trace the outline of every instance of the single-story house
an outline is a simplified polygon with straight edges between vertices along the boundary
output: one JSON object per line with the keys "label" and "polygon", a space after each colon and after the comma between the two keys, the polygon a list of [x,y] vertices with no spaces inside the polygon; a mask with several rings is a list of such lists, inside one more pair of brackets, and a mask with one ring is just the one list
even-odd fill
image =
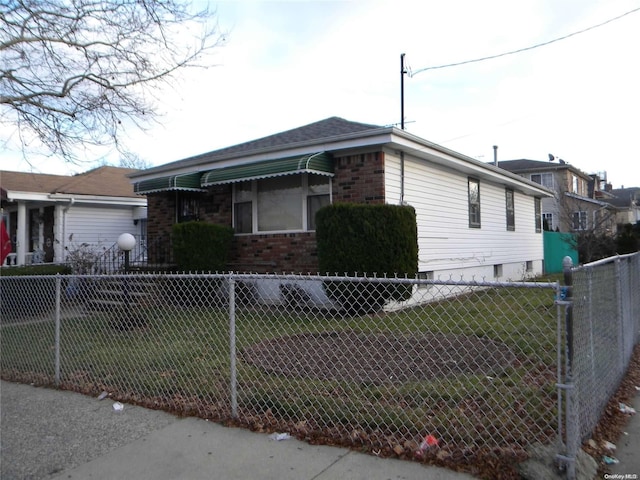
{"label": "single-story house", "polygon": [[133,234],[141,241],[146,233],[146,197],[135,194],[127,175],[137,171],[133,169],[103,166],[84,173],[71,176],[55,175],[8,171],[0,171],[1,205],[3,218],[12,243],[12,252],[5,261],[5,265],[21,265],[33,263],[64,263],[69,251],[83,244],[94,249],[110,248],[115,244],[119,235],[125,232]]}
{"label": "single-story house", "polygon": [[336,202],[407,204],[416,208],[419,242],[419,269],[422,277],[494,279],[519,279],[543,273],[543,251],[541,199],[552,195],[551,191],[538,183],[435,144],[396,127],[371,125],[332,117],[308,125],[130,174],[135,192],[148,198],[148,237],[168,236],[174,223],[197,220],[232,226],[235,230],[230,270],[263,273],[316,273],[318,269],[314,213],[323,206]]}

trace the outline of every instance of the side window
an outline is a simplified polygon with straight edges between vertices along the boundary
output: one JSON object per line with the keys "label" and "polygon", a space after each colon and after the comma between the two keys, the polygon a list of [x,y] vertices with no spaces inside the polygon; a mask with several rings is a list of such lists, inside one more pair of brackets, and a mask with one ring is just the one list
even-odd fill
{"label": "side window", "polygon": [[554,218],[552,213],[544,213],[543,216],[543,226],[545,230],[550,231],[555,231],[555,225]]}
{"label": "side window", "polygon": [[468,197],[469,219],[469,228],[481,228],[480,196],[480,182],[476,179],[468,178]]}
{"label": "side window", "polygon": [[541,233],[543,227],[542,223],[541,206],[541,199],[539,198],[534,198],[535,221],[535,229],[536,233]]}
{"label": "side window", "polygon": [[508,231],[515,231],[515,212],[514,191],[511,189],[505,189],[506,214],[506,227]]}

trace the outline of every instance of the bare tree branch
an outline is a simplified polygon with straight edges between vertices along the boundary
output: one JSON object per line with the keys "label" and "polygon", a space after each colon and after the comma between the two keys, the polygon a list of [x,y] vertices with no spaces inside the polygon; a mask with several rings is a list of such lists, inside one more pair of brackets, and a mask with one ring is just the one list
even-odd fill
{"label": "bare tree branch", "polygon": [[86,145],[122,146],[122,122],[141,127],[156,119],[156,107],[149,99],[163,86],[170,85],[179,69],[195,66],[207,67],[206,55],[222,44],[224,37],[212,23],[214,15],[207,10],[192,12],[189,5],[178,0],[0,0],[0,123],[18,128],[24,151],[32,146],[23,141],[32,134],[51,153],[75,162],[77,149]]}

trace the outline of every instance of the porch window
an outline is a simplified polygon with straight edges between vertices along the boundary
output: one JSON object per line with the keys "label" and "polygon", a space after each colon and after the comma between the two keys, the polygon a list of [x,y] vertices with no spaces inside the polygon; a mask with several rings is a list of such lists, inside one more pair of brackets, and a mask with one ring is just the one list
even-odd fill
{"label": "porch window", "polygon": [[511,189],[506,188],[505,191],[506,215],[506,229],[509,231],[515,231],[515,214],[514,191]]}
{"label": "porch window", "polygon": [[541,211],[541,199],[539,198],[534,198],[535,232],[537,233],[541,233],[543,228],[543,225]]}
{"label": "porch window", "polygon": [[322,207],[330,203],[330,177],[324,175],[306,174],[288,175],[239,182],[234,184],[234,226],[236,233],[247,233],[315,230],[315,214]]}
{"label": "porch window", "polygon": [[480,184],[479,180],[470,178],[468,180],[468,197],[469,219],[469,228],[481,228],[480,203]]}

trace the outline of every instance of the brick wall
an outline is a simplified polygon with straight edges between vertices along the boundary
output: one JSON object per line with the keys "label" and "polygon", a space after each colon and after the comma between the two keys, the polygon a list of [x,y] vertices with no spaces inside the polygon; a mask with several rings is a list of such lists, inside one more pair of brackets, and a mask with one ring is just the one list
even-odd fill
{"label": "brick wall", "polygon": [[230,268],[235,271],[261,273],[317,273],[318,265],[315,232],[245,235],[239,235],[235,237],[232,249],[232,258]]}
{"label": "brick wall", "polygon": [[[265,273],[316,273],[318,268],[315,232],[296,233],[240,235],[234,237],[229,268],[235,271]],[[332,189],[334,202],[367,203],[385,203],[384,178],[384,152],[372,152],[335,158],[335,166]],[[212,186],[206,194],[198,195],[200,201],[199,216],[200,220],[226,225],[232,225],[232,206],[231,185]],[[176,215],[176,192],[148,195],[148,233],[150,237],[170,234]]]}
{"label": "brick wall", "polygon": [[167,192],[165,193],[160,193],[147,195],[147,234],[151,237],[159,237],[170,234],[172,226],[175,220],[176,212],[175,192]]}
{"label": "brick wall", "polygon": [[354,155],[336,158],[333,182],[333,202],[364,203],[368,204],[385,202],[384,178],[384,152],[373,152],[371,153]]}

